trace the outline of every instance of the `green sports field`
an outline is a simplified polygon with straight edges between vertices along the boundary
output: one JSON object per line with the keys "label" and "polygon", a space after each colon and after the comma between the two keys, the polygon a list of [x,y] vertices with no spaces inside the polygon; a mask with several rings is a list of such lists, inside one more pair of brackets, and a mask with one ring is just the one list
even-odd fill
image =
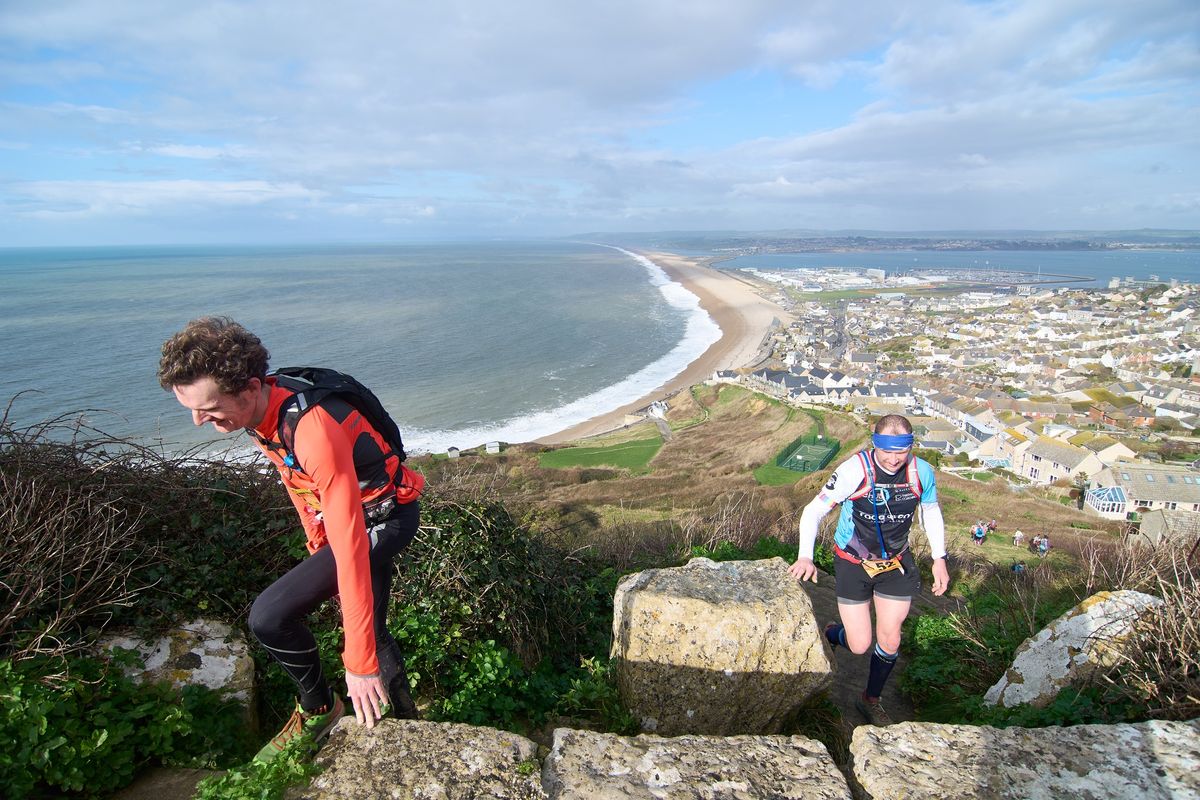
{"label": "green sports field", "polygon": [[797,446],[779,466],[798,472],[810,472],[818,470],[826,466],[836,449],[833,445],[803,443]]}

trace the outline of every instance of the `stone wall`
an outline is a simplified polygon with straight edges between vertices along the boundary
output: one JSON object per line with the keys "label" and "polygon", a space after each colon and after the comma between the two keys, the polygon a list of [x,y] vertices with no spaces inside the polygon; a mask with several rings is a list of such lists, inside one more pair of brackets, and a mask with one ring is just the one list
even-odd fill
{"label": "stone wall", "polygon": [[1031,729],[901,723],[885,728],[859,726],[851,744],[852,762],[843,774],[822,743],[799,736],[621,736],[562,728],[555,730],[550,752],[540,755],[534,742],[509,732],[458,724],[386,720],[370,731],[347,716],[340,722],[316,760],[326,770],[307,787],[289,792],[291,800],[365,800],[383,797],[464,800],[471,798],[549,798],[553,800],[626,800],[636,798],[667,800],[848,800],[855,795],[876,800],[942,798],[1066,798],[1152,800],[1200,796],[1200,721]]}

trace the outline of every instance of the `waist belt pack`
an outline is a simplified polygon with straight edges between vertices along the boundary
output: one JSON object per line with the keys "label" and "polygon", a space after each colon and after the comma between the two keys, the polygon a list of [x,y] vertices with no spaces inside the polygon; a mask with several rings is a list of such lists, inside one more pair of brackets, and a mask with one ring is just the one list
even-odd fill
{"label": "waist belt pack", "polygon": [[870,578],[892,570],[899,570],[902,576],[905,572],[900,560],[907,548],[899,554],[889,559],[861,559],[843,550],[835,545],[835,554],[851,563],[860,564]]}

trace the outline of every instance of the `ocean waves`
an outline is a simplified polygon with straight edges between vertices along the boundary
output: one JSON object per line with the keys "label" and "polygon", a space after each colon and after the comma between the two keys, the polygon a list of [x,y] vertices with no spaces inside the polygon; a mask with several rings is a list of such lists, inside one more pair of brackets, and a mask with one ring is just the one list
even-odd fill
{"label": "ocean waves", "polygon": [[488,424],[454,430],[415,430],[406,435],[406,446],[417,452],[441,452],[449,447],[468,448],[492,441],[513,442],[533,441],[609,413],[650,394],[682,372],[721,337],[721,329],[700,305],[698,297],[668,276],[659,266],[643,256],[620,248],[613,247],[645,268],[651,282],[670,306],[686,314],[683,333],[677,344],[665,355],[618,382],[559,406]]}
{"label": "ocean waves", "polygon": [[169,450],[228,446],[234,437],[219,439],[210,427],[197,428],[155,377],[160,344],[189,319],[206,314],[228,314],[256,332],[272,351],[271,365],[325,365],[351,373],[372,388],[394,415],[413,450],[440,451],[449,446],[469,447],[493,440],[520,442],[544,437],[637,401],[680,373],[721,335],[695,296],[649,260],[628,251],[588,243],[543,241],[307,248],[181,248],[148,254],[137,248],[80,249],[42,253],[0,252],[2,338],[0,342],[0,401],[17,397],[7,421],[18,428],[78,411],[107,434],[135,439]]}

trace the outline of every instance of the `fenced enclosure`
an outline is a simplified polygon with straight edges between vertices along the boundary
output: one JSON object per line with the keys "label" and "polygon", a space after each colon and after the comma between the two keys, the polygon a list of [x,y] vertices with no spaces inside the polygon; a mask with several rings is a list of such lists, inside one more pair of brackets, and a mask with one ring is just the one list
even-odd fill
{"label": "fenced enclosure", "polygon": [[776,466],[802,473],[814,472],[822,469],[828,465],[840,450],[840,444],[837,440],[826,438],[819,434],[809,434],[793,441],[776,459]]}

